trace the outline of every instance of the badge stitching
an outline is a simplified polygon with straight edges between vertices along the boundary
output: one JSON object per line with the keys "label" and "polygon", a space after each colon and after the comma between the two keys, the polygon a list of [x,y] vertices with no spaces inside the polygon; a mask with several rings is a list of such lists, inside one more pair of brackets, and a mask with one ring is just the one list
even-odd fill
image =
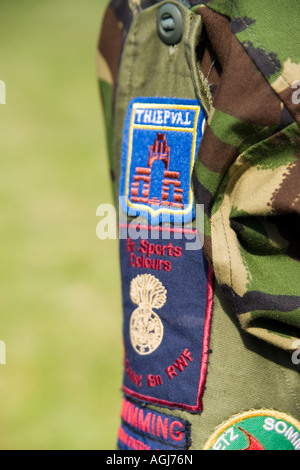
{"label": "badge stitching", "polygon": [[[200,110],[200,106],[193,106],[167,105],[134,103],[132,111],[132,116],[129,135],[129,148],[126,173],[126,180],[125,193],[127,200],[127,204],[131,207],[139,209],[147,210],[153,215],[157,215],[161,213],[166,212],[173,214],[186,214],[191,210],[192,198],[192,189],[190,185],[189,202],[189,207],[182,211],[174,211],[162,208],[156,211],[155,211],[150,207],[147,209],[143,206],[141,207],[136,204],[132,204],[129,198],[129,176],[132,157],[133,133],[134,128],[152,130],[165,131],[194,132],[191,159],[191,163],[190,178],[192,175],[193,163],[195,155],[196,135],[196,129]],[[176,109],[185,110],[192,109],[196,111],[196,115],[193,129],[188,129],[159,126],[150,126],[134,125],[134,119],[135,115],[134,112],[138,106],[140,108],[161,109]]]}

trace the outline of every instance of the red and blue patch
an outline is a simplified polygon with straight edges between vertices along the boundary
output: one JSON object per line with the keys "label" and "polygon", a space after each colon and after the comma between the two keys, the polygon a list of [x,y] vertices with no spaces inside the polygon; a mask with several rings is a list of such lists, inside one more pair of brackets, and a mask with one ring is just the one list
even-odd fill
{"label": "red and blue patch", "polygon": [[124,236],[124,228],[128,231],[127,238],[120,239],[120,249],[124,316],[123,329],[125,353],[123,390],[126,395],[144,402],[175,409],[181,409],[196,413],[202,411],[202,397],[205,386],[209,348],[209,341],[213,298],[212,287],[213,277],[211,269],[204,256],[196,230],[186,229],[146,226],[143,238],[134,237],[132,223],[122,228]]}
{"label": "red and blue patch", "polygon": [[169,98],[134,98],[129,105],[124,125],[120,187],[120,204],[125,213],[131,216],[142,216],[152,225],[164,222],[180,223],[191,221],[195,216],[193,191],[191,185],[191,177],[197,151],[202,137],[205,118],[204,111],[198,101]]}
{"label": "red and blue patch", "polygon": [[123,401],[121,415],[122,420],[118,435],[118,449],[125,450],[188,450],[191,444],[191,431],[190,423],[180,418],[155,411],[125,399]]}

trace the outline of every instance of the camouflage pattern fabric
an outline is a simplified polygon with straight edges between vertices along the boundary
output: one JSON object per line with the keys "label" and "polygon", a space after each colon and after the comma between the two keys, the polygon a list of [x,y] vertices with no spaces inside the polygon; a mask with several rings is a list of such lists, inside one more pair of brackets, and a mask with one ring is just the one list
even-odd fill
{"label": "camouflage pattern fabric", "polygon": [[[260,7],[244,2],[213,2],[204,2],[222,15],[202,6],[197,9],[206,26],[207,44],[203,51],[202,66],[205,75],[209,73],[210,63],[214,60],[214,69],[210,73],[209,80],[213,94],[213,106],[210,111],[208,124],[199,152],[194,174],[194,184],[197,201],[205,201],[207,221],[206,253],[211,260],[218,281],[238,316],[241,326],[247,331],[284,349],[292,351],[299,336],[300,318],[299,223],[299,106],[292,101],[292,85],[297,79],[299,60],[294,40],[288,40],[288,31],[283,31],[284,43],[278,41],[277,35],[272,34],[274,22],[280,23],[281,9],[278,2],[272,3],[272,11],[263,8],[264,2],[260,2]],[[295,25],[295,2],[285,12],[285,25]],[[264,29],[266,10],[270,16],[271,32]]]}
{"label": "camouflage pattern fabric", "polygon": [[[197,158],[193,178],[196,201],[205,205],[205,254],[212,265],[217,281],[238,317],[241,327],[249,333],[292,353],[299,346],[300,314],[300,225],[299,221],[300,205],[300,101],[297,95],[297,82],[300,78],[300,58],[297,40],[300,34],[297,22],[300,7],[297,0],[286,1],[283,8],[281,0],[253,2],[245,0],[204,0],[186,2],[196,14],[201,15],[205,27],[203,41],[198,52],[203,73],[210,87],[211,99],[207,125]],[[112,145],[114,100],[123,45],[133,19],[141,10],[160,2],[148,0],[112,0],[106,12],[98,48],[99,76],[107,126],[111,170],[113,182],[117,180]]]}

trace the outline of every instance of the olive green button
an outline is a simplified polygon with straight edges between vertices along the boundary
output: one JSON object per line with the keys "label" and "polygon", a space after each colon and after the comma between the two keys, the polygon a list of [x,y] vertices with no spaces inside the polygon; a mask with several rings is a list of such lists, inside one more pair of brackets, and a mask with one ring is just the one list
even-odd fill
{"label": "olive green button", "polygon": [[183,31],[183,20],[181,12],[179,8],[175,4],[171,3],[168,3],[161,6],[158,12],[157,23],[158,32],[160,39],[168,45],[173,45],[179,42],[181,39]]}

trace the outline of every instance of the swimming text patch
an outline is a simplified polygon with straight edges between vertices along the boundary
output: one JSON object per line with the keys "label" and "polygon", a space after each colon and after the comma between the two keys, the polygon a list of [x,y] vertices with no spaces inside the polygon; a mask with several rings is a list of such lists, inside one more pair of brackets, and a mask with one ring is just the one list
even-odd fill
{"label": "swimming text patch", "polygon": [[186,450],[191,446],[190,429],[190,423],[180,418],[151,410],[149,408],[143,407],[126,399],[123,400],[121,415],[122,421],[118,434],[118,445],[121,450]]}
{"label": "swimming text patch", "polygon": [[212,308],[212,272],[203,254],[196,230],[161,227],[152,227],[146,226],[147,238],[137,238],[128,230],[128,238],[120,240],[120,248],[124,320],[123,327],[125,354],[124,363],[124,378],[123,389],[126,395],[151,403],[172,408],[184,409],[193,412],[200,412],[202,408],[202,397],[206,378]]}
{"label": "swimming text patch", "polygon": [[286,413],[270,410],[260,409],[262,410],[253,410],[234,416],[216,430],[214,434],[207,443],[204,450],[300,450],[300,423]]}
{"label": "swimming text patch", "polygon": [[188,222],[195,217],[194,200],[191,184],[191,177],[196,155],[202,136],[205,119],[204,112],[198,101],[169,98],[150,98],[135,98],[130,102],[124,126],[122,156],[122,167],[120,185],[120,200],[123,210],[130,216],[140,216],[145,218],[153,225],[163,222]]}

